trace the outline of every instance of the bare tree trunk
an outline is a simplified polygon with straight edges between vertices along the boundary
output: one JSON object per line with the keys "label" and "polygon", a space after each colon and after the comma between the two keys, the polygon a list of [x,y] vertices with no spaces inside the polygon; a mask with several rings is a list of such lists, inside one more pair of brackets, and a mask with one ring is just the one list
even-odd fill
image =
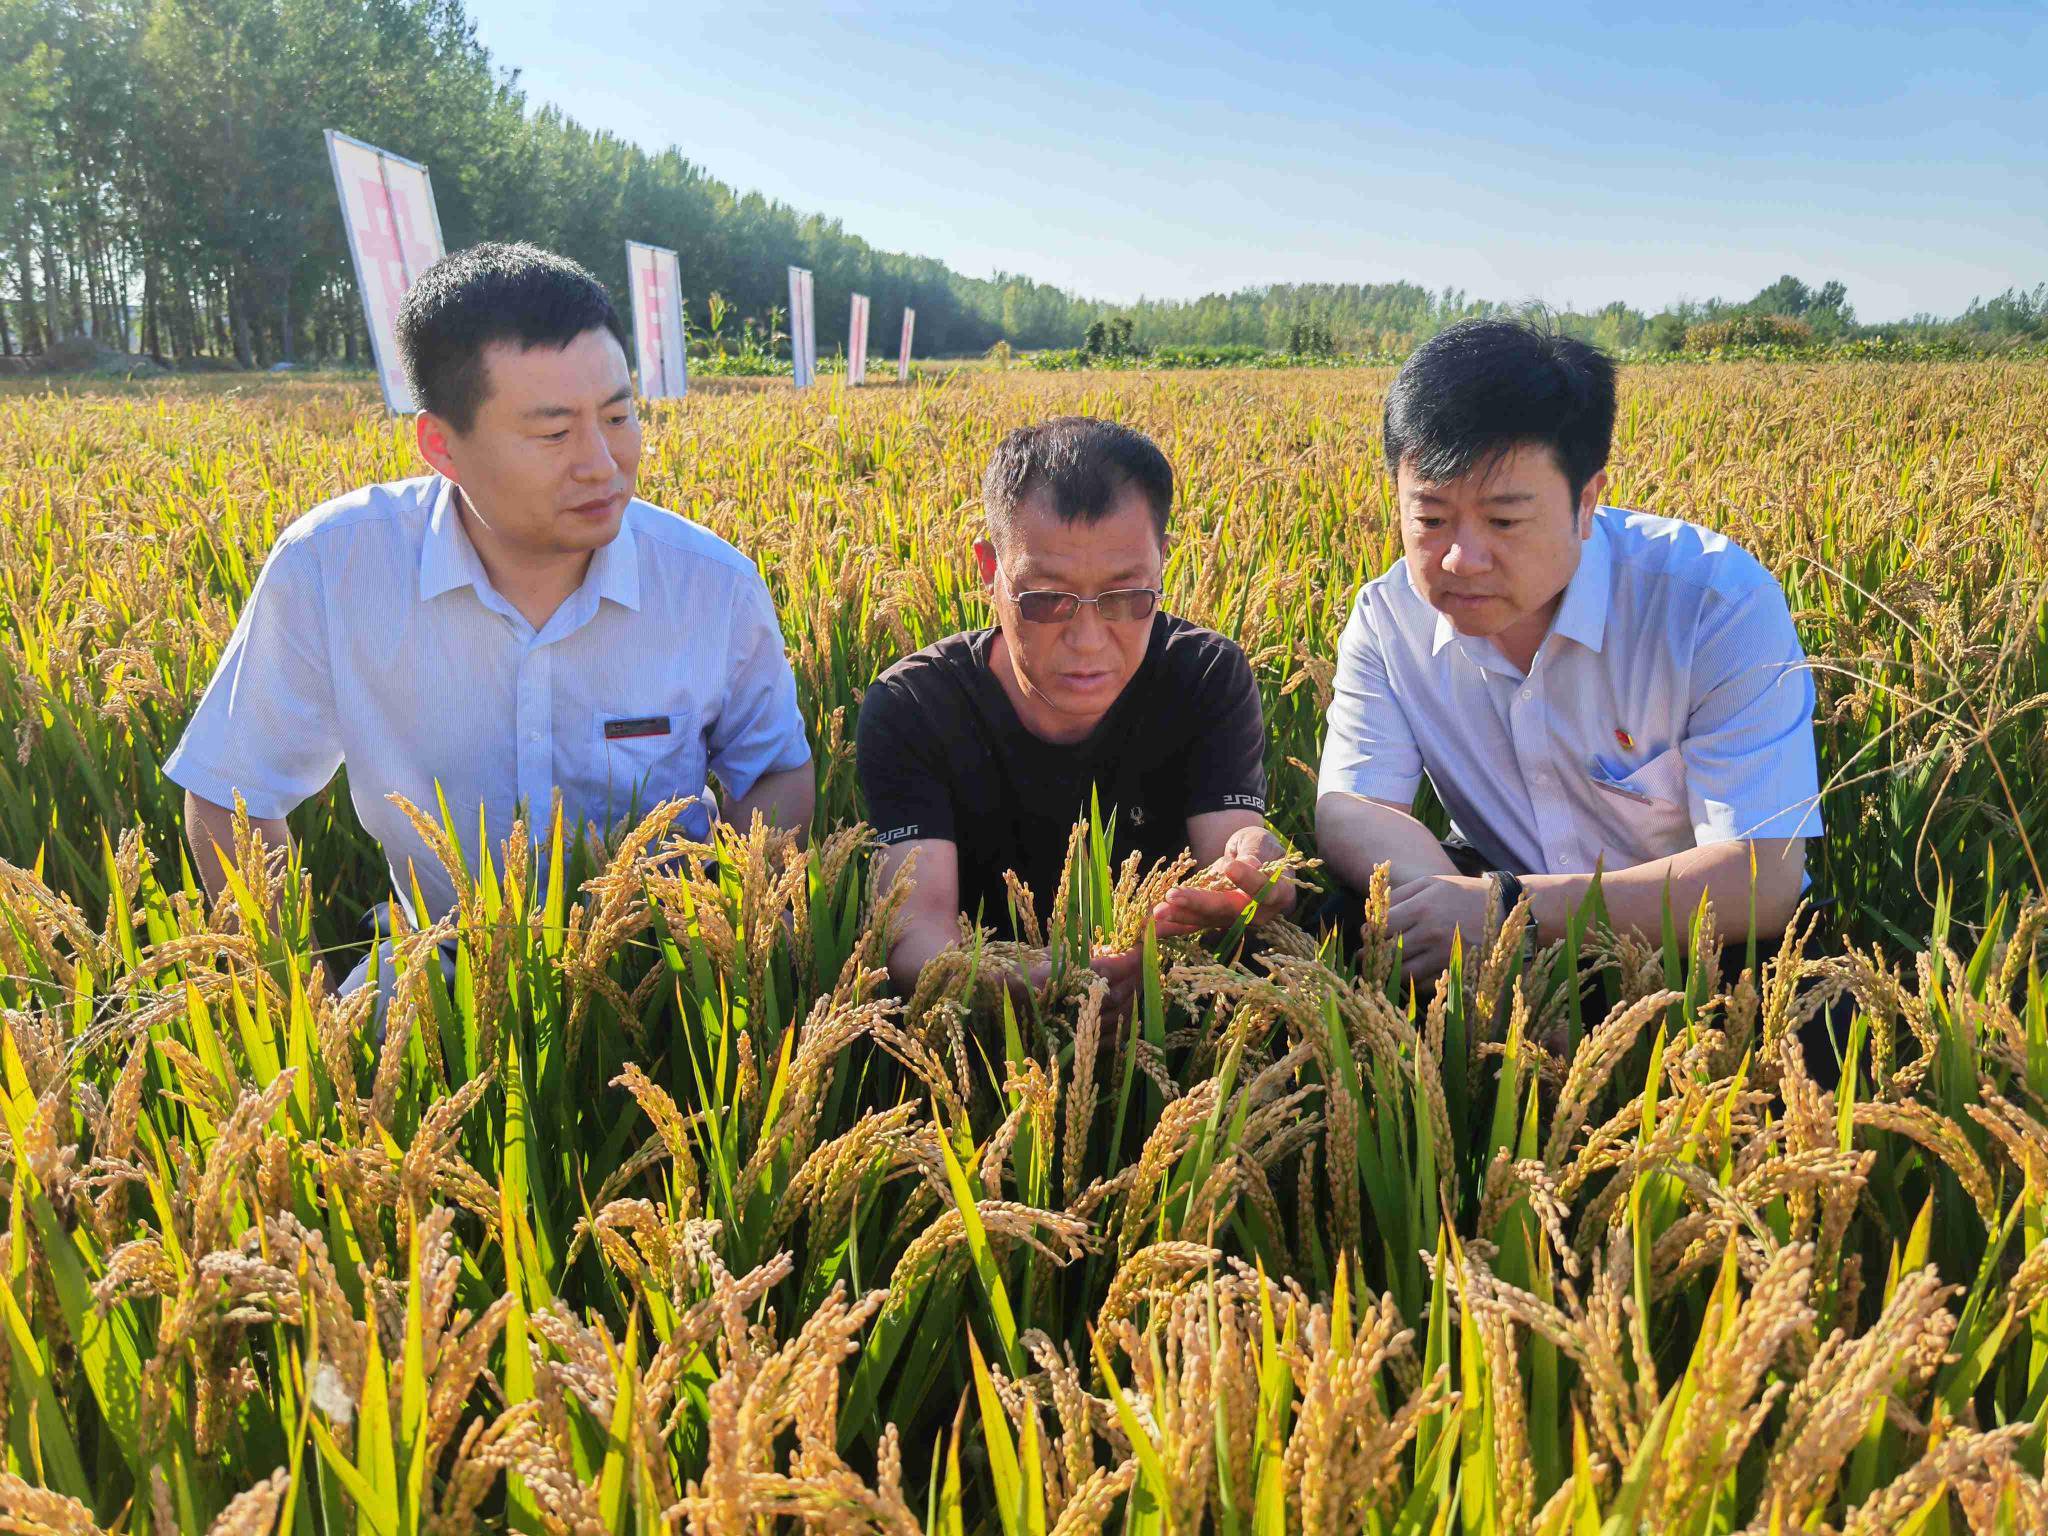
{"label": "bare tree trunk", "polygon": [[63,283],[58,269],[55,249],[46,223],[43,231],[42,254],[44,273],[45,330],[48,344],[53,346],[67,336],[62,309]]}
{"label": "bare tree trunk", "polygon": [[22,334],[22,349],[25,356],[43,350],[38,330],[34,286],[34,272],[30,242],[25,220],[17,239],[17,265],[21,287],[19,310]]}
{"label": "bare tree trunk", "polygon": [[235,361],[244,369],[254,368],[255,359],[243,283],[232,270],[226,284],[228,310]]}
{"label": "bare tree trunk", "polygon": [[140,332],[139,319],[134,312],[135,307],[131,297],[133,272],[131,267],[124,261],[118,264],[114,279],[116,286],[118,317],[123,348],[130,349],[129,335],[132,323],[136,332],[133,350],[140,352]]}
{"label": "bare tree trunk", "polygon": [[86,303],[86,292],[82,279],[82,269],[89,270],[86,254],[81,247],[69,263],[69,294],[74,334],[90,338],[93,333]]}
{"label": "bare tree trunk", "polygon": [[164,364],[158,308],[158,282],[156,264],[152,258],[144,256],[141,341],[142,349],[160,365]]}

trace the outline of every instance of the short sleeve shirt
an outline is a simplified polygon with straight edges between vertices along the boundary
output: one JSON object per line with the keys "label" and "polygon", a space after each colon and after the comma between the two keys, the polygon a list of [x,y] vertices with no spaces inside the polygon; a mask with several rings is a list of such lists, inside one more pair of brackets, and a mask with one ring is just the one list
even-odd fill
{"label": "short sleeve shirt", "polygon": [[1093,733],[1080,743],[1049,744],[1024,727],[988,662],[994,629],[955,635],[895,664],[866,691],[856,733],[858,767],[869,819],[884,844],[928,839],[952,842],[957,850],[962,910],[1001,933],[1011,932],[1005,870],[1028,884],[1042,920],[1051,909],[1072,828],[1097,799],[1105,822],[1114,815],[1114,860],[1139,850],[1148,863],[1176,856],[1187,848],[1189,817],[1222,810],[1266,811],[1263,714],[1256,682],[1242,650],[1223,636],[1162,613],[1156,617],[1144,661]]}
{"label": "short sleeve shirt", "polygon": [[1747,838],[1816,837],[1822,830],[1813,724],[1816,691],[1781,586],[1756,559],[1721,534],[1683,521],[1602,507],[1549,633],[1525,675],[1488,639],[1462,636],[1414,587],[1404,560],[1361,589],[1341,639],[1318,787],[1407,805],[1425,772],[1457,829],[1491,865],[1520,872],[1577,873],[1634,866],[1700,845]]}
{"label": "short sleeve shirt", "polygon": [[[764,582],[748,559],[704,528],[638,500],[629,503],[615,539],[594,553],[584,582],[537,631],[492,585],[464,530],[451,485],[435,476],[358,489],[290,524],[269,553],[211,681],[163,771],[176,784],[225,807],[239,794],[254,816],[279,817],[324,786],[344,761],[357,817],[384,848],[396,893],[408,898],[415,877],[433,915],[453,906],[453,883],[388,796],[397,792],[437,818],[437,787],[473,867],[479,821],[493,856],[522,808],[543,819],[559,786],[566,823],[609,827],[666,799],[704,795],[713,773],[730,796],[744,795],[763,774],[803,766],[811,757],[781,630]],[[686,812],[681,829],[702,838],[710,821],[703,801]]]}

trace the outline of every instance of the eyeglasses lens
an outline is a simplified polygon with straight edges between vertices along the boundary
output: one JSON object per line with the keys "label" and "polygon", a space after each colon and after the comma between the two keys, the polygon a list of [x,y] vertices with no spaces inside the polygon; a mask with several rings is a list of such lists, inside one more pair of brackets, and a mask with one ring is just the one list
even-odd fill
{"label": "eyeglasses lens", "polygon": [[[1016,594],[1019,615],[1027,622],[1045,624],[1067,622],[1075,616],[1083,600],[1074,594],[1054,591],[1031,591]],[[1102,593],[1094,602],[1100,617],[1107,622],[1131,622],[1148,618],[1156,608],[1157,594],[1149,589],[1128,589]]]}

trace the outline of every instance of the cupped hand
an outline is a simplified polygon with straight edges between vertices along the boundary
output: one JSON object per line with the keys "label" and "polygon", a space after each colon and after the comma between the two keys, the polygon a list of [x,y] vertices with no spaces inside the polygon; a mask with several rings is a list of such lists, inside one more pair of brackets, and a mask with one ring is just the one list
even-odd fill
{"label": "cupped hand", "polygon": [[1234,833],[1226,843],[1224,853],[1203,872],[1208,882],[1202,885],[1183,884],[1170,889],[1152,911],[1157,933],[1161,938],[1229,928],[1249,908],[1259,903],[1260,913],[1291,910],[1295,895],[1291,880],[1269,881],[1263,856],[1272,846],[1272,836],[1262,827],[1253,826]]}

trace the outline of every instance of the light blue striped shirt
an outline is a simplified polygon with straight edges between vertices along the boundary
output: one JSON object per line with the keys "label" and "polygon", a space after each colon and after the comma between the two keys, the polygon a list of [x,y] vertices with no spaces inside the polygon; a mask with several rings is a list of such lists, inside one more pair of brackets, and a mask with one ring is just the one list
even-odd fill
{"label": "light blue striped shirt", "polygon": [[1822,830],[1813,729],[1815,689],[1780,585],[1755,558],[1720,534],[1683,521],[1601,507],[1547,637],[1525,676],[1489,638],[1464,637],[1414,588],[1405,559],[1361,589],[1342,635],[1318,793],[1337,791],[1408,805],[1425,772],[1456,828],[1494,866],[1519,872],[1578,873],[1634,866],[1696,846],[1751,837],[1817,837]]}
{"label": "light blue striped shirt", "polygon": [[[780,627],[765,585],[750,561],[707,529],[638,500],[629,502],[616,537],[593,555],[584,581],[538,631],[493,586],[463,528],[448,481],[433,476],[361,488],[291,523],[272,548],[207,689],[163,772],[181,787],[225,807],[239,791],[252,815],[277,818],[323,787],[344,762],[358,819],[383,847],[397,894],[409,898],[414,875],[433,914],[453,906],[453,884],[388,795],[402,794],[434,817],[437,780],[471,859],[480,816],[494,856],[522,804],[543,820],[559,785],[566,819],[606,826],[668,798],[703,794],[712,772],[730,797],[743,796],[763,774],[800,767],[811,757]],[[708,813],[699,805],[680,824],[694,836],[708,833]]]}

